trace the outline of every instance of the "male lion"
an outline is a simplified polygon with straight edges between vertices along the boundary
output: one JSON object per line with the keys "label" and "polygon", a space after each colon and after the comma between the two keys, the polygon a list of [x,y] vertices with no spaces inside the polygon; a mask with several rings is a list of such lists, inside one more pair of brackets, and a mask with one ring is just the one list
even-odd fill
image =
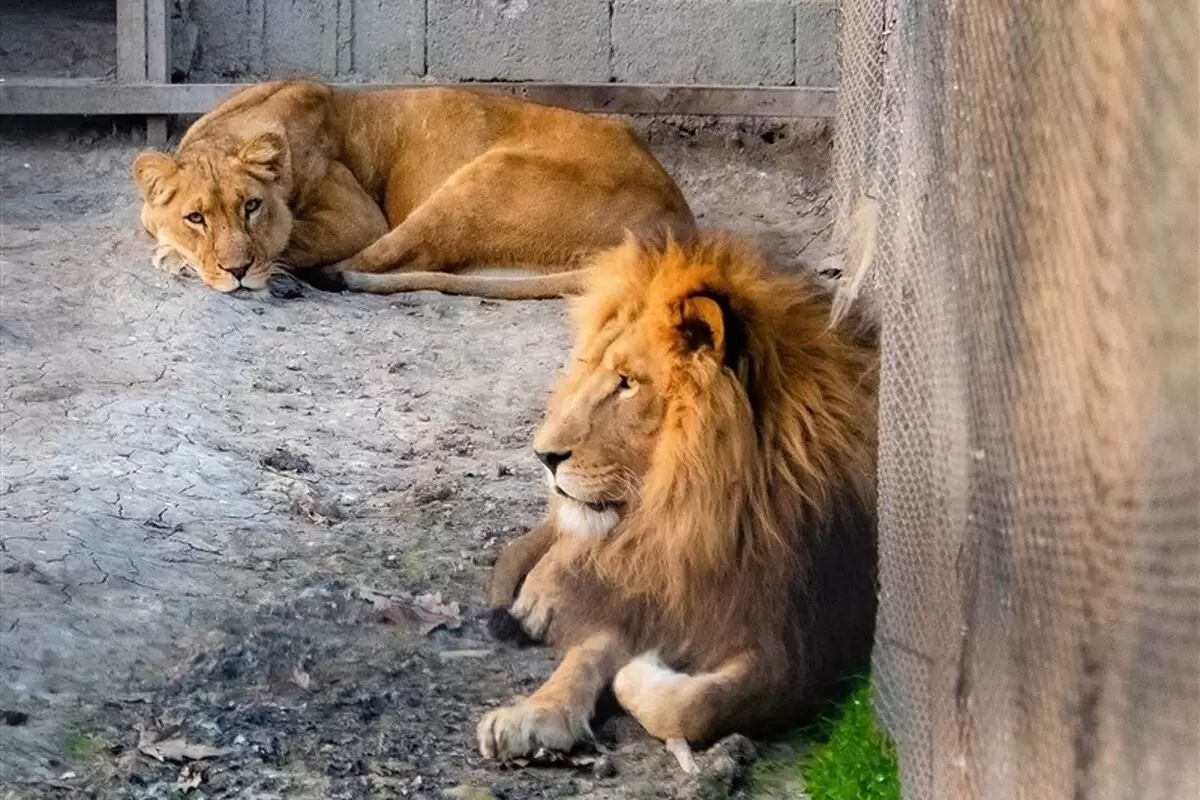
{"label": "male lion", "polygon": [[490,592],[493,607],[507,606],[528,635],[554,645],[564,656],[553,676],[526,700],[488,713],[477,726],[478,746],[485,757],[508,759],[547,750],[566,750],[588,735],[595,700],[610,682],[618,702],[656,738],[705,744],[732,732],[758,736],[799,723],[869,656],[876,607],[874,493],[877,357],[875,330],[861,319],[832,320],[830,295],[807,278],[770,275],[756,251],[726,236],[706,234],[688,242],[649,247],[631,240],[598,258],[584,295],[574,301],[577,341],[534,444],[553,489],[548,516],[539,527],[507,546],[497,563]]}
{"label": "male lion", "polygon": [[[275,263],[306,273],[313,281],[377,294],[427,289],[512,299],[550,297],[574,291],[580,276],[573,269],[582,257],[620,242],[625,230],[644,232],[662,227],[690,230],[695,221],[681,192],[649,151],[623,124],[494,94],[431,87],[380,91],[343,90],[308,82],[272,82],[246,89],[216,107],[190,127],[174,156],[150,150],[139,155],[132,170],[143,201],[142,225],[158,242],[154,263],[177,270],[190,265],[208,285],[222,292],[263,288]],[[538,273],[535,277],[503,278],[466,274],[493,267],[517,267]]]}

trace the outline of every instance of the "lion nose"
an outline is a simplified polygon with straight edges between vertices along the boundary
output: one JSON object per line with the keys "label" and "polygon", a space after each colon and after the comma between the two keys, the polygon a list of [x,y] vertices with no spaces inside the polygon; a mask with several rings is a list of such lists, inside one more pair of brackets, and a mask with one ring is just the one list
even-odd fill
{"label": "lion nose", "polygon": [[535,453],[539,460],[549,469],[552,474],[555,473],[558,466],[570,457],[570,451],[543,451],[535,450]]}
{"label": "lion nose", "polygon": [[248,261],[241,265],[236,267],[222,267],[224,269],[236,278],[240,280],[245,276],[252,264],[252,261]]}

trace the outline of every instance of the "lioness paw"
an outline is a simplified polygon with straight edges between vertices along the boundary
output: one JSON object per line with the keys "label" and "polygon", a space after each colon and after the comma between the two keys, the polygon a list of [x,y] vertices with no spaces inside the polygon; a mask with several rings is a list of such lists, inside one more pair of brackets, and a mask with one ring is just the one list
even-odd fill
{"label": "lioness paw", "polygon": [[175,276],[179,276],[191,271],[191,267],[179,254],[174,248],[168,245],[159,244],[155,246],[152,257],[152,263],[155,268]]}
{"label": "lioness paw", "polygon": [[299,283],[292,275],[281,266],[274,266],[267,281],[267,288],[271,296],[280,299],[292,299],[302,297],[304,293]]}
{"label": "lioness paw", "polygon": [[567,752],[578,742],[591,737],[586,713],[570,710],[559,706],[530,699],[517,704],[492,711],[483,717],[477,727],[477,739],[480,752],[486,758],[504,761],[533,755],[541,750]]}
{"label": "lioness paw", "polygon": [[334,265],[306,271],[303,277],[310,285],[319,290],[334,292],[340,292],[346,290],[346,280],[341,271]]}

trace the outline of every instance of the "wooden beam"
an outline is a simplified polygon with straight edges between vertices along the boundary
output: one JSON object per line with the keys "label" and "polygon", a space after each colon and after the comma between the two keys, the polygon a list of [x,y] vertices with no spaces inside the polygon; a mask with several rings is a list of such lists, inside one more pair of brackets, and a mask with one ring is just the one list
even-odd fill
{"label": "wooden beam", "polygon": [[[142,85],[148,83],[169,84],[170,59],[169,54],[169,12],[168,0],[117,0],[117,80],[119,85]],[[158,146],[165,144],[167,136],[167,117],[150,115],[146,120],[147,140],[151,145]]]}
{"label": "wooden beam", "polygon": [[146,0],[117,0],[117,80],[122,84],[142,83],[150,79],[147,70],[147,29]]}
{"label": "wooden beam", "polygon": [[[144,0],[146,11],[146,80],[152,83],[170,84],[171,65],[170,42],[170,7],[169,0]],[[148,144],[154,147],[164,147],[168,137],[168,116],[149,116],[146,122]]]}
{"label": "wooden beam", "polygon": [[[798,118],[832,118],[835,108],[836,90],[816,88],[687,86],[606,84],[489,83],[444,84],[334,84],[349,89],[412,88],[435,85],[506,93],[537,102],[590,112],[636,115],[697,115]],[[191,84],[135,83],[126,85],[76,79],[8,79],[0,83],[0,114],[21,115],[199,115],[248,84]]]}

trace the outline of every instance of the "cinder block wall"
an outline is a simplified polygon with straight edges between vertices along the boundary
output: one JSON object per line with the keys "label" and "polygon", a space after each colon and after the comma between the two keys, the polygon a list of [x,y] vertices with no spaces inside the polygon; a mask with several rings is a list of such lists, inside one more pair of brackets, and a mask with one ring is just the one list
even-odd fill
{"label": "cinder block wall", "polygon": [[835,35],[837,0],[174,0],[172,27],[173,65],[176,80],[215,82],[254,80],[300,74],[336,81],[546,81],[833,87],[836,83]]}

